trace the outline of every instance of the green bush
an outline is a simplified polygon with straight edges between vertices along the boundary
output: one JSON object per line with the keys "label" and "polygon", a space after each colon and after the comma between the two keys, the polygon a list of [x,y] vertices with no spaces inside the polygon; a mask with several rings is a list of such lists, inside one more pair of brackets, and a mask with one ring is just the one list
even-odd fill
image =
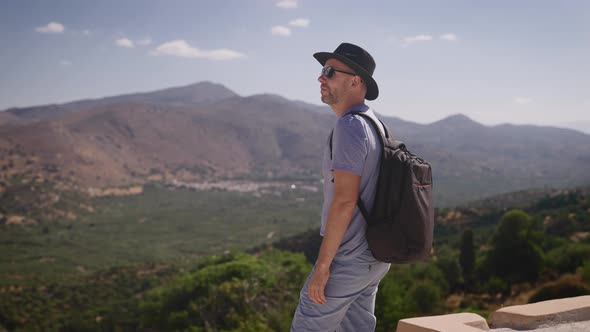
{"label": "green bush", "polygon": [[224,257],[212,259],[195,271],[185,275],[165,286],[150,291],[140,307],[142,312],[142,326],[168,330],[216,331],[220,330],[263,331],[284,330],[289,325],[277,321],[277,317],[288,317],[292,314],[297,303],[300,283],[304,280],[310,269],[303,255],[288,253],[277,250],[266,250],[259,257],[242,253],[233,253]]}
{"label": "green bush", "polygon": [[568,213],[562,213],[557,216],[554,221],[545,227],[546,232],[549,234],[558,236],[563,237],[567,237],[571,235],[578,227],[577,223],[569,217]]}
{"label": "green bush", "polygon": [[502,279],[498,277],[494,276],[492,276],[484,285],[483,287],[484,291],[490,294],[496,294],[500,293],[505,294],[509,294],[510,292],[510,287],[508,283]]}
{"label": "green bush", "polygon": [[546,255],[547,266],[553,269],[560,273],[572,273],[576,271],[578,267],[582,266],[586,262],[590,261],[590,244],[569,244],[552,250]]}
{"label": "green bush", "polygon": [[457,255],[447,249],[448,250],[441,250],[437,257],[435,264],[437,268],[441,271],[445,279],[450,291],[455,291],[463,284],[462,271]]}
{"label": "green bush", "polygon": [[420,315],[437,313],[439,308],[441,307],[442,299],[448,293],[449,287],[443,274],[434,263],[428,264],[404,265],[392,265],[390,271],[380,283],[376,299],[375,314],[378,317],[376,331],[382,332],[387,331],[395,331],[398,320]]}
{"label": "green bush", "polygon": [[433,313],[436,309],[440,307],[441,301],[441,293],[440,288],[434,285],[432,281],[421,281],[416,284],[410,291],[410,297],[417,312],[421,314],[429,314]]}
{"label": "green bush", "polygon": [[582,283],[573,275],[567,275],[555,282],[550,283],[544,286],[540,289],[529,299],[529,303],[531,303],[548,300],[555,299],[579,296],[590,294],[590,288]]}
{"label": "green bush", "polygon": [[409,274],[410,279],[405,282],[406,287],[410,289],[416,282],[426,280],[432,281],[440,290],[442,296],[448,295],[449,291],[449,286],[443,272],[434,264],[426,264],[417,264],[410,267]]}
{"label": "green bush", "polygon": [[583,280],[587,283],[590,283],[590,261],[586,261],[580,269],[579,269]]}
{"label": "green bush", "polygon": [[395,279],[392,274],[388,274],[380,283],[377,295],[375,309],[375,315],[377,318],[377,322],[376,331],[380,332],[391,331],[395,331],[398,321],[401,319],[413,316],[413,310],[410,306],[410,297],[408,294],[408,289]]}

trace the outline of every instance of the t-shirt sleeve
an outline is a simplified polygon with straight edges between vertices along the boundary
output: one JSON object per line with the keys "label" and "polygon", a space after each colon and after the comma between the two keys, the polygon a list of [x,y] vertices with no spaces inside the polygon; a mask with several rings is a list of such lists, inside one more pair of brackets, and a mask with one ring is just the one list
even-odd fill
{"label": "t-shirt sleeve", "polygon": [[360,119],[351,115],[345,115],[337,121],[333,136],[333,151],[332,170],[341,170],[351,172],[361,176],[368,151],[368,141],[367,134]]}

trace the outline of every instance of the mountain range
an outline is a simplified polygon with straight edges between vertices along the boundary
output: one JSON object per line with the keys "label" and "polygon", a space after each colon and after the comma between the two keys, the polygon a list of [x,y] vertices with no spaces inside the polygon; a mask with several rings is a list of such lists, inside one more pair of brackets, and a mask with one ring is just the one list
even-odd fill
{"label": "mountain range", "polygon": [[[174,179],[202,182],[229,179],[288,181],[320,179],[320,154],[336,118],[328,107],[289,100],[277,95],[264,94],[242,97],[221,85],[208,82],[200,82],[189,86],[61,104],[9,109],[0,114],[0,189],[9,185],[13,179],[60,184],[60,188],[84,191],[88,188],[122,186],[153,181],[170,181]],[[381,116],[395,137],[405,142],[410,150],[429,161],[433,167],[436,199],[440,206],[454,205],[500,193],[538,187],[563,187],[590,183],[590,135],[573,130],[550,127],[511,125],[484,126],[458,113],[431,124],[417,124],[394,117]]]}
{"label": "mountain range", "polygon": [[582,121],[560,123],[556,126],[560,127],[574,129],[582,132],[588,134],[590,134],[590,120],[580,120]]}

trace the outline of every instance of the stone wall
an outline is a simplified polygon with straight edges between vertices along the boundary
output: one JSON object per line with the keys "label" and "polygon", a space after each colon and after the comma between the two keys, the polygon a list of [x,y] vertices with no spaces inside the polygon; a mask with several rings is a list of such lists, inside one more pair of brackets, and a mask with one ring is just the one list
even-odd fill
{"label": "stone wall", "polygon": [[[561,324],[584,321],[590,322],[590,295],[570,298],[546,301],[530,304],[505,307],[492,314],[490,324],[492,328],[508,328],[523,331],[533,331],[541,326]],[[478,332],[490,330],[487,321],[479,315],[471,313],[459,313],[446,315],[412,318],[400,320],[396,332]]]}

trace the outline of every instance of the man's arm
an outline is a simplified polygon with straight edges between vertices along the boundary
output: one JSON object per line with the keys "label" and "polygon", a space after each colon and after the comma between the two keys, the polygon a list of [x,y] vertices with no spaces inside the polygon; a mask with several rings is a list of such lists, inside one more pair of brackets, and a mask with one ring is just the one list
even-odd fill
{"label": "man's arm", "polygon": [[308,287],[308,295],[311,300],[318,304],[324,304],[326,301],[324,293],[324,289],[329,277],[329,268],[349,225],[357,203],[359,193],[361,177],[355,173],[338,170],[334,170],[334,193],[332,202],[329,209],[326,226],[317,261],[316,260],[315,271]]}

